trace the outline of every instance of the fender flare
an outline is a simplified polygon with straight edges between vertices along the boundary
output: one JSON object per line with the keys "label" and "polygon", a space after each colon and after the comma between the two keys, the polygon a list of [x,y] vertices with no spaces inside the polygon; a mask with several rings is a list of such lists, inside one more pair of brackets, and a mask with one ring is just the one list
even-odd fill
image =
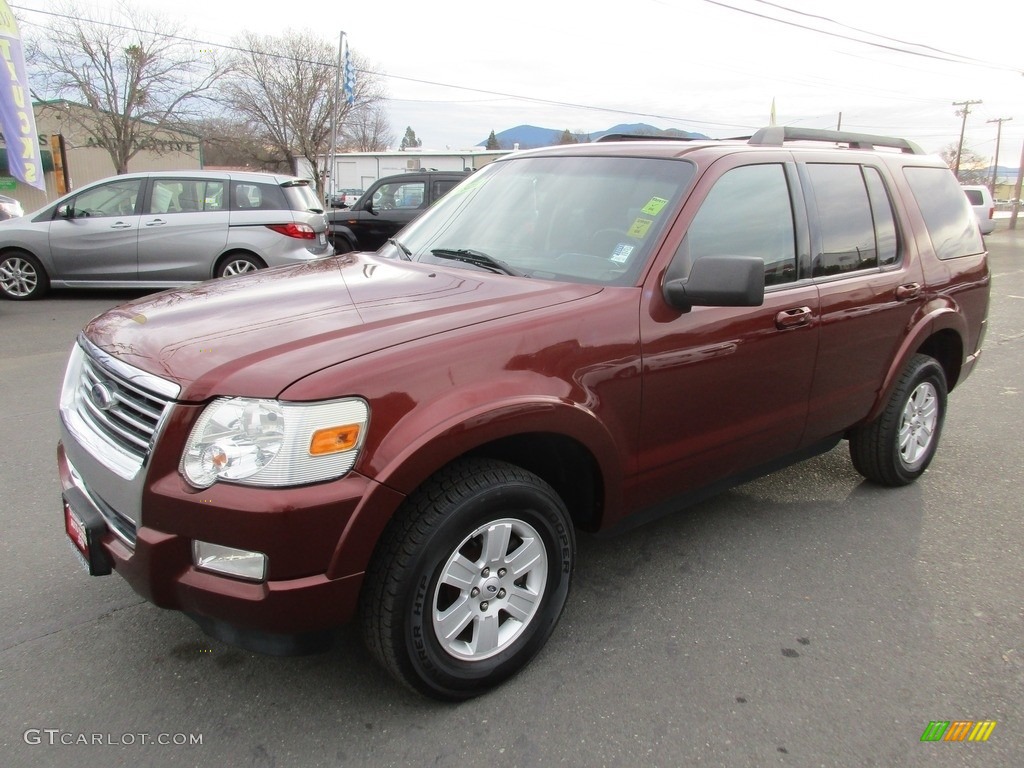
{"label": "fender flare", "polygon": [[[444,466],[475,449],[501,438],[540,432],[568,437],[581,444],[595,458],[607,503],[618,503],[622,493],[621,472],[609,471],[619,459],[614,440],[595,414],[579,405],[553,397],[523,397],[482,404],[442,420],[432,418],[433,408],[414,414],[393,429],[376,453],[386,457],[385,464],[367,473],[375,485],[353,514],[337,545],[329,572],[333,575],[365,571],[379,538],[404,499]],[[431,425],[425,429],[418,429],[421,424]]]}
{"label": "fender flare", "polygon": [[904,337],[888,370],[875,402],[864,421],[869,422],[877,418],[885,408],[898,379],[911,357],[934,335],[947,329],[959,335],[962,345],[968,336],[966,322],[962,316],[954,308],[947,306],[940,306],[922,315]]}
{"label": "fender flare", "polygon": [[332,243],[337,239],[344,239],[351,247],[353,251],[359,251],[358,239],[349,227],[344,225],[337,225],[333,222],[329,222],[330,238]]}

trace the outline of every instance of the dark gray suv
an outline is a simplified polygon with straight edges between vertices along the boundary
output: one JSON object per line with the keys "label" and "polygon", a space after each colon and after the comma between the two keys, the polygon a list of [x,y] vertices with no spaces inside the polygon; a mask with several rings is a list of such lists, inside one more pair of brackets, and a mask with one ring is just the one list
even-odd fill
{"label": "dark gray suv", "polygon": [[165,288],[333,255],[323,208],[308,180],[287,176],[250,172],[170,171],[120,175],[87,185],[30,215],[0,222],[0,295],[13,300],[39,299],[50,287],[97,288],[128,287]]}

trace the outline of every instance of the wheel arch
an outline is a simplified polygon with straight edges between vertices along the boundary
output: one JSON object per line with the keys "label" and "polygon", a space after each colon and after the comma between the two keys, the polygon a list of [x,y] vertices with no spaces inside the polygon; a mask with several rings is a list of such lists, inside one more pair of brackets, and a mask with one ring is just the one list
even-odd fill
{"label": "wheel arch", "polygon": [[[621,494],[621,483],[609,468],[616,459],[612,440],[593,414],[571,405],[534,402],[530,409],[520,402],[516,407],[476,412],[472,417],[452,421],[412,440],[398,429],[391,440],[402,447],[383,468],[370,474],[377,484],[379,498],[407,497],[447,466],[465,458],[487,458],[503,460],[534,473],[554,488],[565,504],[575,525],[587,531],[599,528],[606,504]],[[391,501],[383,505],[363,504],[346,527],[335,551],[330,572],[338,575],[365,570],[378,541],[397,511],[398,504]]]}
{"label": "wheel arch", "polygon": [[[345,226],[338,226],[330,223],[330,239],[337,253],[344,253],[358,250],[358,239],[351,229]],[[339,250],[338,245],[339,241],[344,243],[348,247],[349,251]]]}
{"label": "wheel arch", "polygon": [[916,354],[925,354],[937,360],[945,373],[948,392],[952,391],[959,380],[964,361],[964,340],[967,335],[966,323],[963,317],[952,308],[944,307],[922,318],[905,337],[891,363],[873,406],[865,421],[875,420],[884,408],[902,372],[911,358]]}
{"label": "wheel arch", "polygon": [[248,249],[242,248],[232,248],[219,256],[214,262],[211,277],[217,277],[223,265],[232,258],[243,256],[251,258],[263,266],[260,268],[266,268],[267,265],[264,259],[254,252]]}

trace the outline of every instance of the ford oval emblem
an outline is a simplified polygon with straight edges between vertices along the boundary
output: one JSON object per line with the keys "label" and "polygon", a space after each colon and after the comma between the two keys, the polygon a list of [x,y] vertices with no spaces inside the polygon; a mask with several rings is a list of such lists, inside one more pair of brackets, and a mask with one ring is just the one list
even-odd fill
{"label": "ford oval emblem", "polygon": [[109,411],[115,404],[115,398],[116,388],[111,382],[97,382],[90,388],[89,393],[90,399],[95,406],[103,411]]}

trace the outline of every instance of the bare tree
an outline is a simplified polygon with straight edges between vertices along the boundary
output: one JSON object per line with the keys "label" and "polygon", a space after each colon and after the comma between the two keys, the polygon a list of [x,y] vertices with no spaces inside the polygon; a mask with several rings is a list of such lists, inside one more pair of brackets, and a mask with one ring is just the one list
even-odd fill
{"label": "bare tree", "polygon": [[353,61],[358,72],[353,103],[334,97],[337,52],[330,44],[311,33],[290,31],[279,37],[245,33],[235,46],[245,51],[234,59],[235,73],[225,80],[223,90],[227,103],[257,131],[278,157],[289,162],[292,173],[298,173],[298,158],[304,158],[316,174],[318,193],[322,196],[330,140],[332,107],[337,109],[336,119],[344,134],[348,116],[361,109],[372,107],[384,98],[379,81],[355,55]]}
{"label": "bare tree", "polygon": [[[985,158],[965,146],[960,153],[960,166],[958,180],[961,184],[976,185],[987,185],[991,172],[991,165]],[[955,142],[940,150],[940,155],[952,171],[956,163],[958,146]]]}
{"label": "bare tree", "polygon": [[83,115],[73,110],[68,117],[97,145],[106,149],[118,174],[126,173],[129,162],[143,147],[158,150],[167,131],[178,128],[226,70],[213,49],[201,50],[179,38],[180,29],[167,19],[125,2],[120,2],[105,21],[80,19],[77,6],[67,3],[56,7],[52,25],[28,41],[33,82],[45,95],[82,103],[89,108]]}
{"label": "bare tree", "polygon": [[393,145],[395,141],[395,136],[381,103],[375,103],[352,110],[348,115],[342,128],[343,148],[350,151],[371,152],[382,151]]}
{"label": "bare tree", "polygon": [[228,115],[222,115],[201,120],[188,125],[186,129],[202,138],[204,164],[215,166],[242,167],[277,173],[290,173],[291,164],[275,152],[244,122]]}

